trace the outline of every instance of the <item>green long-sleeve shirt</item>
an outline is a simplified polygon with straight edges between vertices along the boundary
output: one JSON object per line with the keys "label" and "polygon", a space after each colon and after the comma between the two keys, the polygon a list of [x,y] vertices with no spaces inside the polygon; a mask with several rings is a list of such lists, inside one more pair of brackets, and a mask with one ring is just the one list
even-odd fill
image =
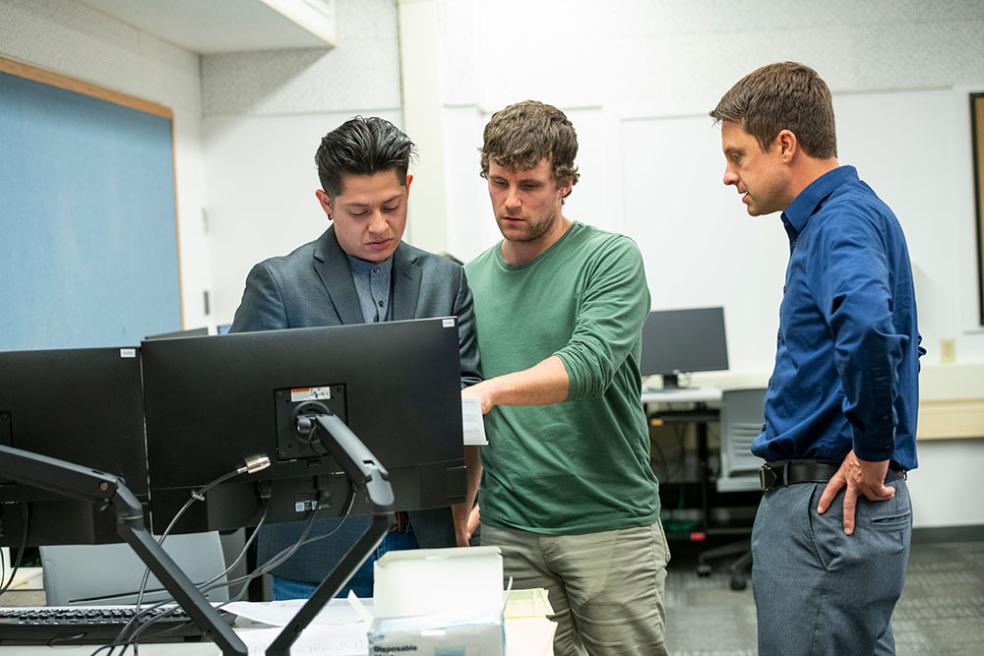
{"label": "green long-sleeve shirt", "polygon": [[548,534],[578,534],[646,525],[656,522],[659,513],[658,484],[650,466],[648,430],[640,396],[639,358],[641,329],[649,309],[649,297],[641,255],[632,240],[576,222],[555,244],[529,264],[509,266],[502,257],[499,243],[467,265],[466,271],[474,297],[477,332],[485,379],[526,369],[554,354],[560,357],[571,380],[567,402],[543,406],[499,406],[486,416],[489,445],[482,450],[483,474],[481,495],[482,521],[492,525]]}

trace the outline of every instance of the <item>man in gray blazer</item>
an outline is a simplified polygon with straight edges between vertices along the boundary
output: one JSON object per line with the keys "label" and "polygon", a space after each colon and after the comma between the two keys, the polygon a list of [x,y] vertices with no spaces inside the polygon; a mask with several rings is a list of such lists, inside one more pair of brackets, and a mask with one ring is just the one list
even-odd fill
{"label": "man in gray blazer", "polygon": [[[407,172],[414,145],[404,133],[384,119],[356,117],[325,135],[315,157],[322,188],[316,191],[317,199],[332,224],[320,237],[285,256],[268,259],[254,266],[247,277],[244,294],[230,331],[235,332],[365,323],[445,316],[458,316],[462,387],[481,380],[471,294],[462,268],[450,261],[402,242],[411,177]],[[317,521],[308,537],[334,532],[333,536],[304,546],[274,572],[274,597],[278,599],[307,597],[369,524],[368,517],[350,517],[342,524],[333,519]],[[382,552],[393,549],[449,547],[468,544],[467,519],[472,501],[455,506],[453,522],[451,508],[407,513],[359,571],[342,594],[350,588],[362,597],[372,595],[372,563]],[[262,563],[299,540],[306,521],[263,527],[258,538],[258,562]],[[465,455],[471,471],[476,471],[477,455],[471,446]]]}

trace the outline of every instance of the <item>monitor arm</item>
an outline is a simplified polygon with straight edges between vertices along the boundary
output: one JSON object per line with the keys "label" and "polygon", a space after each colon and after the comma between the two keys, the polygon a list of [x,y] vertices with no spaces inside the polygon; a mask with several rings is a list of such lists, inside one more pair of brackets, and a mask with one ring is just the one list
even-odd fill
{"label": "monitor arm", "polygon": [[322,404],[311,403],[297,409],[295,413],[297,433],[316,436],[319,443],[344,470],[356,492],[366,494],[372,510],[372,522],[358,540],[324,578],[312,595],[266,650],[266,656],[288,656],[291,647],[301,633],[358,569],[395,523],[395,497],[385,468],[358,437],[335,415]]}
{"label": "monitor arm", "polygon": [[180,568],[163,549],[144,526],[143,512],[140,502],[119,477],[62,460],[0,444],[0,475],[21,483],[105,507],[111,505],[117,519],[117,532],[152,572],[208,638],[215,642],[225,656],[246,656],[247,652],[245,645]]}

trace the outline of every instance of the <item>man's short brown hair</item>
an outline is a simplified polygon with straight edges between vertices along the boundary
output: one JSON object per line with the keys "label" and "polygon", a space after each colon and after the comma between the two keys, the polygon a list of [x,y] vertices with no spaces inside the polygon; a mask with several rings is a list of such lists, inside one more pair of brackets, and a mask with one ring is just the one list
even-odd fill
{"label": "man's short brown hair", "polygon": [[577,137],[573,126],[564,113],[555,107],[538,101],[527,100],[509,106],[493,114],[484,131],[484,141],[481,153],[481,176],[487,179],[490,161],[494,161],[501,166],[514,170],[527,170],[536,167],[543,158],[548,158],[552,165],[553,178],[559,187],[570,181],[572,185],[577,183],[579,174],[574,162],[578,148]]}
{"label": "man's short brown hair", "polygon": [[830,89],[813,69],[795,62],[781,62],[762,67],[743,77],[723,96],[710,116],[718,121],[731,121],[756,138],[763,150],[767,150],[780,132],[786,128],[795,134],[799,144],[809,156],[820,159],[836,157],[837,152],[834,114]]}

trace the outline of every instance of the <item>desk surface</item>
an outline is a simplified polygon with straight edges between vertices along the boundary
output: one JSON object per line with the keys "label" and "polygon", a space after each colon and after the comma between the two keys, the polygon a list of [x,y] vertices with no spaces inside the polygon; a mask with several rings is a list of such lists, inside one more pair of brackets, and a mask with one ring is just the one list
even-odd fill
{"label": "desk surface", "polygon": [[[364,655],[367,649],[366,624],[336,624],[332,621],[327,624],[313,625],[302,634],[294,646],[294,652],[314,656],[318,655],[345,656]],[[508,617],[503,621],[506,638],[506,656],[546,656],[552,653],[553,630],[545,632],[540,619],[520,616]],[[180,643],[148,643],[140,645],[140,653],[149,656],[222,656],[219,648],[211,642],[184,642]],[[90,656],[99,645],[85,645],[52,647],[44,646],[0,645],[0,656],[36,656],[47,655],[70,656]],[[271,641],[278,635],[282,627],[250,624],[235,629],[248,648],[250,654],[262,654]],[[344,600],[334,599],[331,604],[348,605]],[[521,605],[520,610],[527,607]]]}
{"label": "desk surface", "polygon": [[694,387],[696,388],[658,389],[644,389],[641,395],[642,403],[668,403],[691,402],[716,402],[721,400],[722,392],[720,388],[706,387]]}

